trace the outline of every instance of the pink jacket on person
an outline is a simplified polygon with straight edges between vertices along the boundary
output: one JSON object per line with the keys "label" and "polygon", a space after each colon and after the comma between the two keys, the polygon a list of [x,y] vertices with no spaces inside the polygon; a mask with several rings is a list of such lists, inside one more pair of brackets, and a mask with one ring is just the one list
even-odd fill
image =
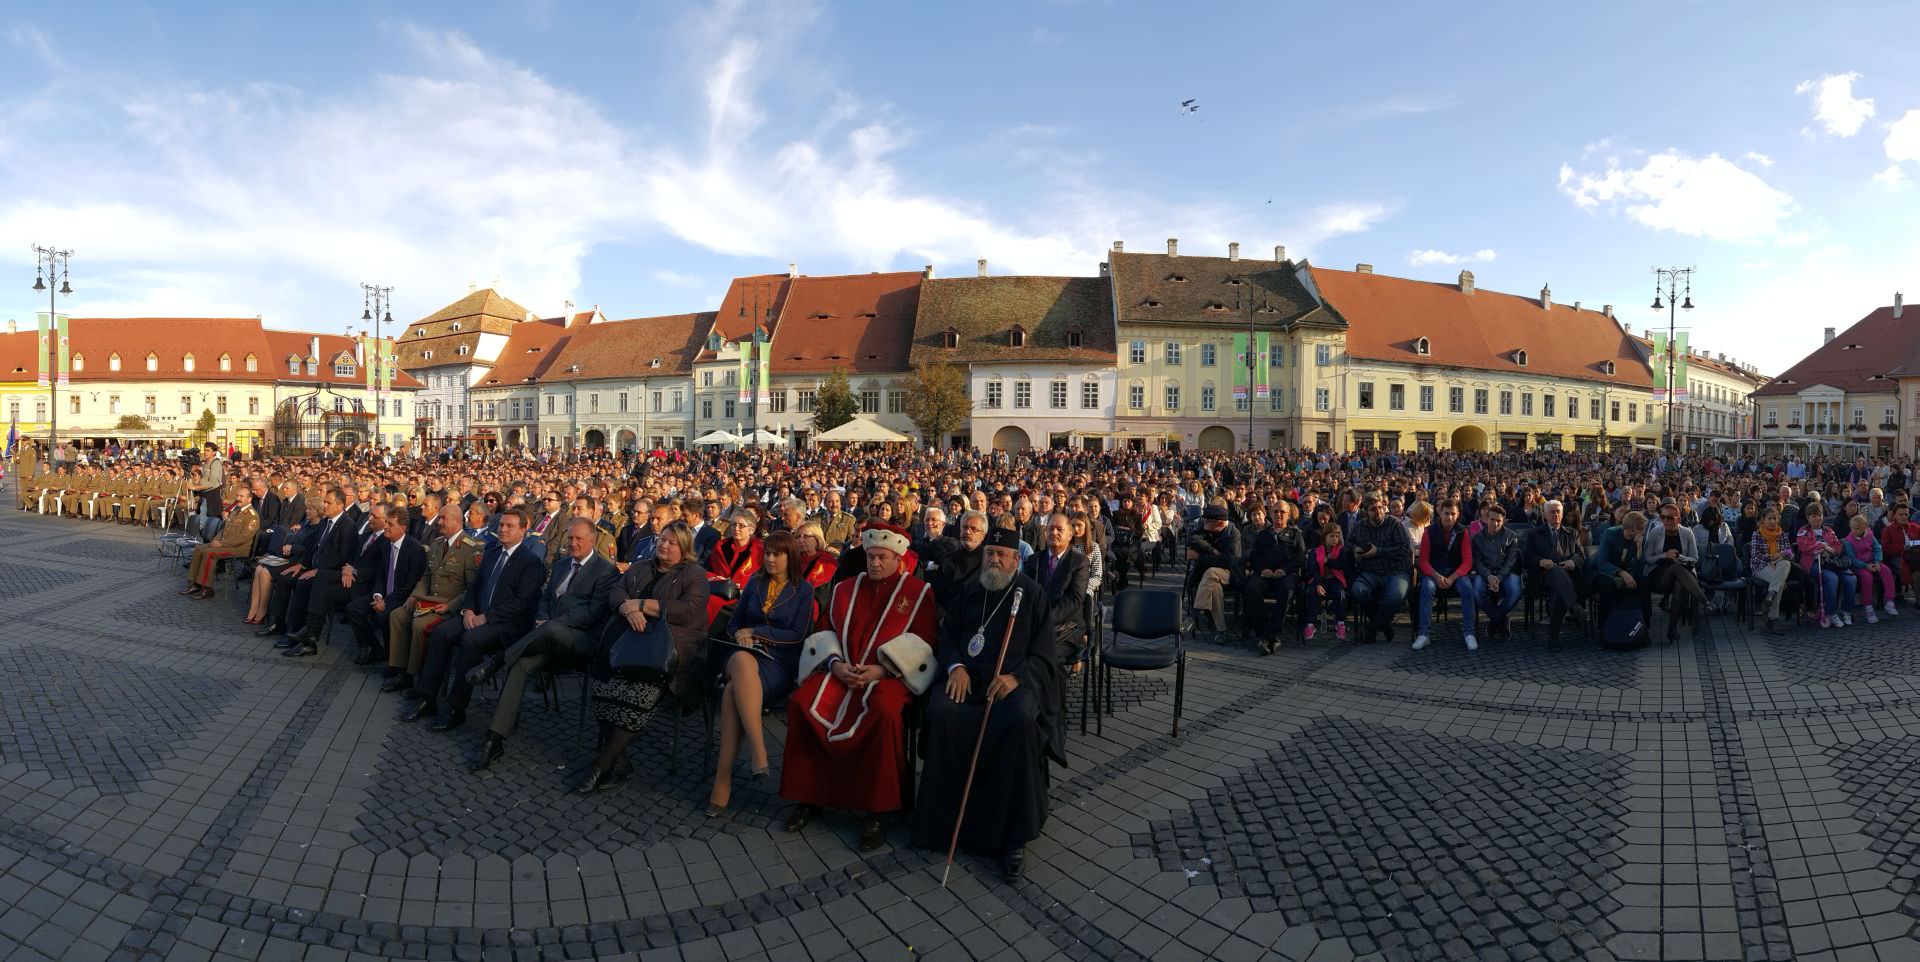
{"label": "pink jacket on person", "polygon": [[1823,546],[1828,550],[1830,559],[1843,557],[1844,547],[1833,530],[1823,526],[1816,528],[1802,526],[1793,539],[1797,566],[1804,572],[1810,570],[1818,548]]}

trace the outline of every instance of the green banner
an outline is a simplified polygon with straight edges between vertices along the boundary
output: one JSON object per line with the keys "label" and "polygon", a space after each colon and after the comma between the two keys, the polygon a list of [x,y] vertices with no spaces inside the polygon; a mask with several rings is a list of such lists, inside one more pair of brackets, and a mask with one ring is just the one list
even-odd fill
{"label": "green banner", "polygon": [[1687,400],[1689,339],[1689,331],[1678,331],[1675,336],[1676,342],[1673,347],[1675,357],[1674,380],[1673,388],[1677,399],[1682,401]]}
{"label": "green banner", "polygon": [[385,390],[392,391],[397,365],[397,339],[384,339],[380,341],[382,365],[382,374]]}
{"label": "green banner", "polygon": [[38,387],[47,388],[51,382],[49,363],[51,328],[51,319],[48,314],[40,313],[35,316],[38,327],[38,347],[36,359],[36,374]]}
{"label": "green banner", "polygon": [[[1686,400],[1688,377],[1688,350],[1689,332],[1678,330],[1670,342],[1667,334],[1663,332],[1652,332],[1653,352],[1649,362],[1652,370],[1653,394],[1656,401],[1665,401],[1669,403]],[[1669,384],[1669,363],[1672,363],[1672,378]]]}
{"label": "green banner", "polygon": [[375,389],[378,378],[379,352],[379,340],[363,335],[361,339],[361,349],[365,379],[365,387],[370,393]]}
{"label": "green banner", "polygon": [[1242,333],[1235,333],[1233,337],[1234,353],[1233,396],[1236,402],[1246,400],[1248,392],[1248,373],[1247,364],[1249,357],[1247,353],[1249,346],[1247,335]]}
{"label": "green banner", "polygon": [[1270,332],[1262,331],[1256,334],[1257,355],[1255,369],[1256,373],[1255,398],[1263,400],[1268,398],[1270,391],[1270,365],[1271,359]]}
{"label": "green banner", "polygon": [[761,331],[756,328],[755,339],[758,344],[757,355],[758,378],[757,391],[758,405],[770,405],[771,395],[770,366],[770,345]]}
{"label": "green banner", "polygon": [[741,404],[747,404],[751,398],[751,384],[750,377],[753,349],[753,340],[744,339],[738,342],[737,400]]}

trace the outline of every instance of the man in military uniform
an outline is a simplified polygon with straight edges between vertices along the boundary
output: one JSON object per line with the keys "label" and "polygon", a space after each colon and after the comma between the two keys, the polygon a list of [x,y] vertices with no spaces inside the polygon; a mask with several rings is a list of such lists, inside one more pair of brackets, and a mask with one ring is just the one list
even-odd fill
{"label": "man in military uniform", "polygon": [[448,510],[439,514],[437,535],[429,546],[426,573],[403,604],[392,605],[389,613],[388,662],[381,691],[388,692],[410,690],[424,660],[427,634],[442,618],[447,603],[463,593],[478,567],[485,543],[463,530],[459,512]]}
{"label": "man in military uniform", "polygon": [[229,558],[246,556],[251,550],[258,523],[258,517],[249,500],[230,490],[227,494],[227,503],[232,505],[215,541],[195,546],[189,565],[190,577],[188,587],[179,593],[201,600],[213,597],[211,585],[214,569],[219,561]]}

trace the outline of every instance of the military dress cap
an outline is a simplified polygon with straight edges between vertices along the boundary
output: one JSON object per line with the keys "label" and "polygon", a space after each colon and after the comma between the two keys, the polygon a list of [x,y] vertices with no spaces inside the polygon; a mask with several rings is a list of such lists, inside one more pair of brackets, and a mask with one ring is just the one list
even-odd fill
{"label": "military dress cap", "polygon": [[986,546],[1003,548],[1018,551],[1021,541],[1018,533],[1012,529],[1001,527],[994,527],[988,534],[984,542]]}

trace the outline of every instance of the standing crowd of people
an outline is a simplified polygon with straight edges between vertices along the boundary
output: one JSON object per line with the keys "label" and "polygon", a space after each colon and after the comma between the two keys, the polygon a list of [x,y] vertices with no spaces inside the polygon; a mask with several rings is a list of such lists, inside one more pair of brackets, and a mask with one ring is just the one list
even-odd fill
{"label": "standing crowd of people", "polygon": [[[1089,661],[1104,594],[1174,573],[1195,635],[1271,653],[1285,641],[1392,642],[1404,620],[1413,650],[1428,648],[1436,605],[1457,601],[1465,648],[1515,643],[1512,613],[1530,599],[1546,611],[1546,646],[1560,648],[1569,616],[1591,599],[1595,640],[1621,611],[1644,630],[1664,604],[1669,638],[1689,619],[1698,632],[1735,591],[1760,605],[1771,631],[1801,620],[1828,630],[1896,614],[1920,571],[1920,526],[1910,515],[1908,462],[1859,458],[1849,463],[1566,452],[938,452],[879,454],[754,451],[529,457],[497,454],[229,460],[211,447],[197,462],[17,465],[19,508],[101,522],[191,527],[197,535],[181,594],[208,599],[227,566],[248,595],[244,621],[288,658],[315,656],[335,620],[351,627],[359,664],[380,672],[403,720],[450,732],[465,726],[475,690],[500,680],[482,747],[466,764],[483,772],[507,754],[526,685],[557,669],[587,670],[600,737],[577,790],[601,793],[630,778],[629,745],[657,712],[712,703],[719,721],[719,758],[704,812],[723,816],[737,780],[771,778],[765,715],[783,710],[787,725],[778,786],[795,833],[830,809],[856,813],[863,851],[884,844],[887,815],[911,808],[914,843],[944,849],[952,838],[1020,875],[1025,847],[1044,827],[1050,766],[1065,763],[1065,689]],[[908,718],[922,718],[924,771],[909,784]]]}

